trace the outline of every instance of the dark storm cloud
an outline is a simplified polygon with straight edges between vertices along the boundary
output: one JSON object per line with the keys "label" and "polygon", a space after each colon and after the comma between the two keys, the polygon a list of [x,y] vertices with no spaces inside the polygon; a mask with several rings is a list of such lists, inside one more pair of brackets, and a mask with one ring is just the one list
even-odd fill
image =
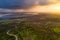
{"label": "dark storm cloud", "polygon": [[7,8],[11,9],[22,8],[26,8],[36,4],[36,2],[41,5],[46,4],[48,2],[45,0],[0,0],[0,8]]}

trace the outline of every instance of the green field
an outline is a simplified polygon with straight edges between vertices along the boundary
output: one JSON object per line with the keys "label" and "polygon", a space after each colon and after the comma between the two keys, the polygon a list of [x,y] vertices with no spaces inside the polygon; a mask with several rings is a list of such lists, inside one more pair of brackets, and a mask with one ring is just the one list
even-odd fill
{"label": "green field", "polygon": [[[21,19],[15,19],[10,21],[5,21],[0,23],[0,40],[16,40],[17,39],[17,40],[60,40],[60,15],[52,15],[52,14],[39,14],[39,15],[35,15],[30,17],[22,18]],[[9,34],[7,34],[7,31]],[[16,35],[14,36],[14,35]],[[9,35],[10,34],[10,35]],[[16,36],[16,37],[15,37]]]}

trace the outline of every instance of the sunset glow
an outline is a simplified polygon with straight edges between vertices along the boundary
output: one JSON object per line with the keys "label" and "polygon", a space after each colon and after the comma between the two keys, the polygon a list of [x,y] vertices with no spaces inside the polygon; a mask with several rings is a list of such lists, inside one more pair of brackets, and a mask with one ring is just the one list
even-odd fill
{"label": "sunset glow", "polygon": [[36,3],[37,5],[30,7],[26,9],[19,9],[14,11],[17,12],[34,12],[47,13],[59,13],[60,15],[60,5],[59,0],[48,0],[49,4],[47,5],[42,5],[44,6],[40,5],[39,4],[37,0]]}
{"label": "sunset glow", "polygon": [[48,13],[58,13],[56,12],[60,13],[60,3],[56,3],[56,4],[47,5],[43,6],[38,5],[31,7],[27,9],[23,9],[15,10],[17,12],[37,12]]}
{"label": "sunset glow", "polygon": [[[7,9],[9,10],[5,9],[1,9],[0,12],[33,12],[45,13],[49,13],[60,14],[60,1],[58,0],[48,0],[48,4],[46,5],[41,5],[40,6],[39,1],[36,1],[34,6],[29,7],[24,9],[25,8],[21,9]],[[35,13],[35,14],[36,14],[37,13]]]}

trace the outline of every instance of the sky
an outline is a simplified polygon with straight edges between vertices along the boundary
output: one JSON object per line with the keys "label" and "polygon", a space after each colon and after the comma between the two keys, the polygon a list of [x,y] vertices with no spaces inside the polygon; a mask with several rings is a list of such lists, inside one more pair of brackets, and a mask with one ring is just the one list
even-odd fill
{"label": "sky", "polygon": [[0,0],[0,12],[4,12],[2,11],[7,12],[54,12],[52,13],[56,12],[60,12],[59,9],[60,11],[60,0]]}
{"label": "sky", "polygon": [[0,0],[0,8],[13,9],[15,9],[18,8],[16,9],[21,8],[25,8],[35,5],[37,1],[39,1],[40,4],[45,4],[46,3],[45,0],[4,0]]}
{"label": "sky", "polygon": [[38,4],[41,5],[45,5],[50,4],[58,1],[56,0],[0,0],[0,8],[10,9],[14,9],[25,8]]}

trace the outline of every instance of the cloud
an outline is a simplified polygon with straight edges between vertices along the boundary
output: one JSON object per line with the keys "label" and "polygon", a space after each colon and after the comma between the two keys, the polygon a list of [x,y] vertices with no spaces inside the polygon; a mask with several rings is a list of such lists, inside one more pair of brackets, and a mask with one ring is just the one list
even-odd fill
{"label": "cloud", "polygon": [[18,10],[20,9],[14,11],[17,12],[39,12],[37,13],[31,13],[34,14],[42,13],[55,14],[60,14],[60,3],[55,3],[57,4],[53,4],[41,6],[42,5],[33,6],[27,9],[22,9]]}
{"label": "cloud", "polygon": [[40,12],[45,13],[52,13],[59,12],[60,14],[60,3],[56,3],[58,4],[53,4],[41,6],[41,5],[34,6],[24,9],[15,9],[17,10],[13,9],[1,9],[0,7],[0,12],[38,12],[42,13]]}
{"label": "cloud", "polygon": [[[54,1],[50,0],[16,0],[18,1],[14,0],[8,0],[4,1],[6,3],[3,3],[3,2],[2,0],[0,0],[0,3],[2,2],[2,4],[0,4],[0,13],[1,12],[38,12],[42,13],[40,12],[45,13],[54,13],[59,12],[60,13],[59,9],[60,11],[60,2],[59,4],[60,1],[58,0],[52,0]],[[3,8],[7,8],[7,9],[5,9]],[[12,8],[10,9],[8,9],[8,8]],[[12,1],[12,2],[11,3],[11,1]],[[56,4],[55,5],[55,3],[56,3]],[[6,6],[6,4],[7,4],[7,5]],[[47,4],[48,4],[48,5],[47,6]],[[42,7],[42,5],[43,5],[43,6]],[[14,9],[13,10],[13,8],[14,8]],[[19,9],[16,9],[17,8]],[[35,13],[35,14],[36,14],[37,13]]]}
{"label": "cloud", "polygon": [[[40,5],[44,5],[55,2],[57,1],[51,0],[0,0],[0,8],[4,8],[11,9],[17,9],[21,8],[19,9],[23,8],[27,8],[32,6],[35,5],[39,4]],[[54,2],[52,2],[52,1],[53,1]]]}
{"label": "cloud", "polygon": [[59,3],[60,1],[60,0],[48,0],[48,3],[52,4],[57,3]]}

